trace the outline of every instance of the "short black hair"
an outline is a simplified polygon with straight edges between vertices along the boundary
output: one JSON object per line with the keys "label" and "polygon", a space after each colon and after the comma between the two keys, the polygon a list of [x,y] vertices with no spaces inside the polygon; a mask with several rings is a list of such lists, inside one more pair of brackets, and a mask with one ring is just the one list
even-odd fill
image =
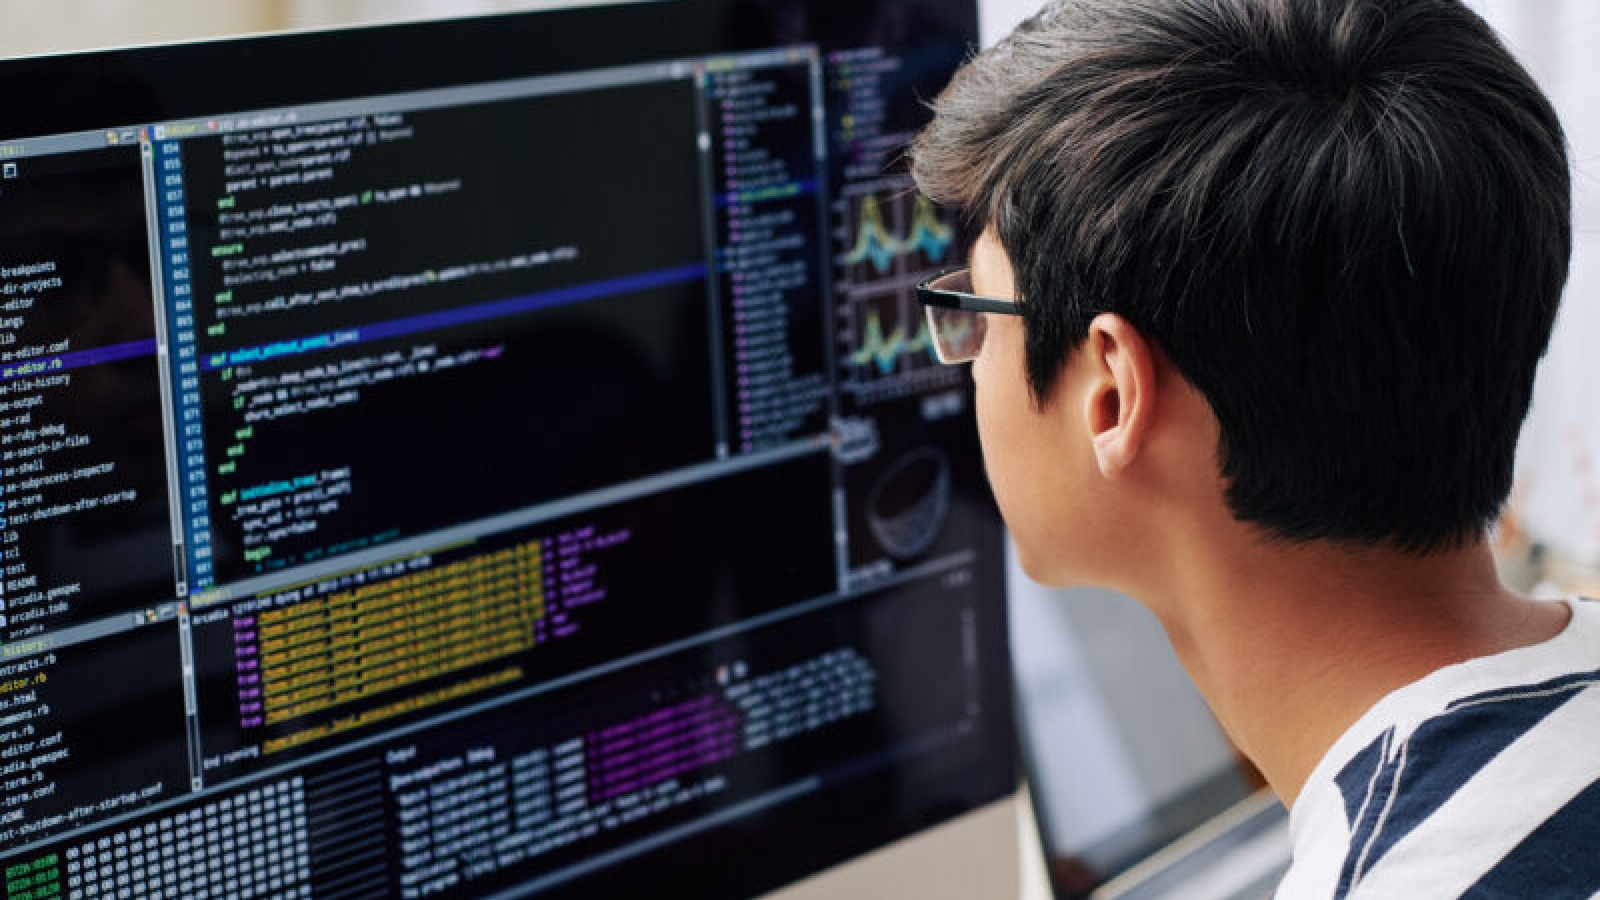
{"label": "short black hair", "polygon": [[1510,492],[1516,443],[1564,287],[1571,247],[1569,170],[1563,133],[1550,103],[1485,23],[1456,0],[1060,0],[966,64],[934,103],[934,119],[912,148],[912,169],[922,191],[997,230],[1025,304],[1027,376],[1041,404],[1095,314],[1119,313],[1147,335],[1208,401],[1220,424],[1218,462],[1234,516],[1290,541],[1328,539],[1424,554],[1475,539],[1493,522]]}

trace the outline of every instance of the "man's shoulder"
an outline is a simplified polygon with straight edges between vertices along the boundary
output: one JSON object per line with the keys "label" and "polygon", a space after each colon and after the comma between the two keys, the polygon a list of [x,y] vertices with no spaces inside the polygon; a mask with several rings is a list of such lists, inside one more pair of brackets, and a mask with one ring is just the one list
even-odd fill
{"label": "man's shoulder", "polygon": [[[1319,891],[1319,900],[1379,900],[1383,898],[1590,898],[1600,891],[1600,852],[1595,851],[1600,822],[1600,642],[1591,642],[1600,625],[1600,605],[1574,602],[1574,621],[1565,640],[1523,655],[1514,669],[1533,676],[1525,680],[1501,677],[1491,684],[1478,677],[1456,678],[1453,685],[1471,688],[1451,697],[1431,696],[1425,712],[1397,716],[1346,758],[1331,778],[1332,800],[1318,807],[1325,818],[1342,808],[1344,828],[1307,828],[1322,837],[1310,846],[1296,846],[1296,867],[1319,854],[1324,886],[1338,872],[1332,892]],[[1281,893],[1279,900],[1300,900]]]}

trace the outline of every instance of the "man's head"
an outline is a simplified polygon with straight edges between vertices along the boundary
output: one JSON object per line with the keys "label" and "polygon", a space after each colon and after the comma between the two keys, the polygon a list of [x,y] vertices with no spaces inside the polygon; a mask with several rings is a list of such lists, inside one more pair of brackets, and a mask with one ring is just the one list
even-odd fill
{"label": "man's head", "polygon": [[[966,66],[936,102],[936,119],[915,145],[913,170],[923,191],[989,227],[974,254],[977,291],[1015,290],[1027,310],[1021,323],[996,322],[975,369],[987,461],[999,500],[1033,573],[1049,581],[1085,578],[1083,566],[1050,562],[1093,534],[1115,535],[1118,498],[1182,507],[1206,483],[1233,518],[1274,539],[1374,545],[1420,554],[1477,540],[1509,494],[1516,441],[1565,281],[1570,245],[1568,168],[1560,125],[1543,95],[1480,19],[1452,0],[1059,0]],[[1140,397],[1158,399],[1160,410],[1127,408]]]}

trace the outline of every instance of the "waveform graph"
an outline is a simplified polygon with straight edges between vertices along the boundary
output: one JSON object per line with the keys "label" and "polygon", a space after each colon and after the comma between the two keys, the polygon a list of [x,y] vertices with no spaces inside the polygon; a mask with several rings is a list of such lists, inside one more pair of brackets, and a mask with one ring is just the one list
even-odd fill
{"label": "waveform graph", "polygon": [[939,363],[926,317],[910,288],[891,288],[883,290],[860,292],[841,303],[839,359],[845,389],[859,401],[868,402],[913,394],[959,382],[961,370]]}
{"label": "waveform graph", "polygon": [[834,202],[834,224],[836,321],[839,329],[837,358],[844,389],[859,404],[870,404],[959,385],[961,370],[940,364],[926,318],[916,297],[916,284],[940,271],[961,264],[961,247],[953,214],[938,209],[907,177],[893,176],[846,186]]}
{"label": "waveform graph", "polygon": [[907,374],[937,361],[925,319],[910,298],[898,291],[855,301],[849,309],[849,332],[844,343],[846,347],[845,361],[857,383]]}
{"label": "waveform graph", "polygon": [[948,213],[941,213],[929,199],[915,190],[909,183],[894,182],[889,185],[847,194],[840,199],[842,219],[840,231],[842,252],[839,258],[842,281],[855,286],[891,278],[919,275],[948,265],[958,250],[956,226]]}
{"label": "waveform graph", "polygon": [[[918,367],[924,357],[935,359],[932,342],[925,318],[903,308],[903,304],[895,302],[893,314],[887,317],[882,312],[881,305],[866,304],[859,314],[859,337],[849,356],[851,365],[881,377]],[[890,297],[895,301],[901,298]]]}

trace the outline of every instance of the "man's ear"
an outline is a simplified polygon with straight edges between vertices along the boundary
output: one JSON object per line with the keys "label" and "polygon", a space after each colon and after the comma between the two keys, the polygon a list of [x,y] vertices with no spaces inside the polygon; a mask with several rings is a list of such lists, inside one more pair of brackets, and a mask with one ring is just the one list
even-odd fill
{"label": "man's ear", "polygon": [[1104,313],[1095,317],[1090,324],[1086,340],[1082,346],[1088,379],[1088,389],[1083,410],[1099,469],[1104,477],[1113,478],[1126,471],[1136,460],[1153,425],[1157,401],[1157,361],[1155,344],[1124,318],[1116,314]]}

